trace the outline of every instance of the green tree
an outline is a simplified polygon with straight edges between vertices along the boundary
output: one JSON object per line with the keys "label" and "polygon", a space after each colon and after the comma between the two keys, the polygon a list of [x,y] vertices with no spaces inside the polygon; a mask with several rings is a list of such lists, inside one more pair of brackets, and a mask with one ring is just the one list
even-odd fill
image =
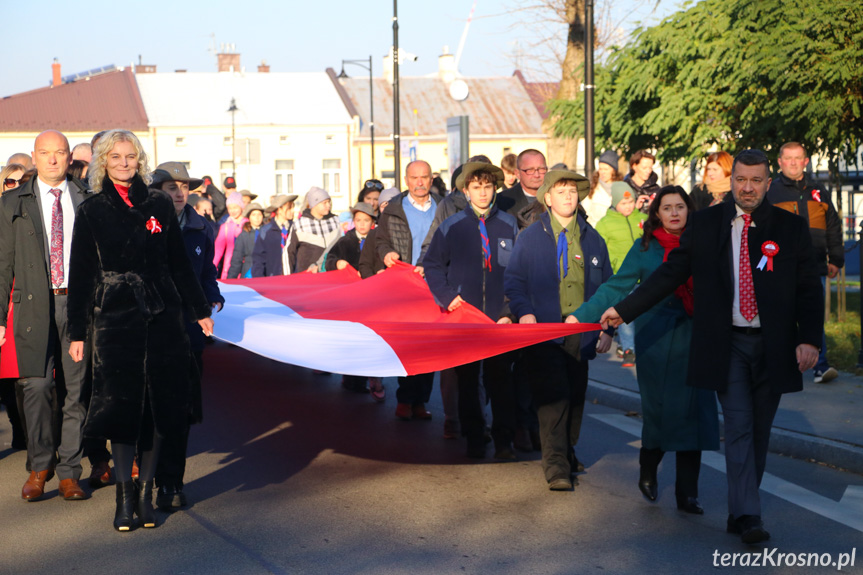
{"label": "green tree", "polygon": [[[661,162],[698,158],[713,143],[732,153],[748,147],[759,147],[775,155],[781,142],[793,140],[828,158],[832,173],[838,172],[838,159],[844,151],[852,158],[863,137],[863,4],[858,0],[704,0],[666,18],[657,26],[636,30],[626,45],[612,51],[606,63],[597,69],[596,130],[598,147],[612,147],[626,151],[649,147],[658,148]],[[580,98],[550,102],[549,110],[555,118],[557,134],[572,136],[583,132],[583,102]]]}

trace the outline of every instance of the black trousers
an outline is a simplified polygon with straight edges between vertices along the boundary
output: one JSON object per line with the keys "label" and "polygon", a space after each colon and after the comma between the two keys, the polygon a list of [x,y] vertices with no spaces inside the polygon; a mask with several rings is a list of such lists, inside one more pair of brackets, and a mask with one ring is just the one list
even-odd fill
{"label": "black trousers", "polygon": [[[190,428],[190,424],[188,422],[179,433],[165,436],[161,442],[155,477],[156,486],[167,485],[183,486]],[[199,374],[203,377],[203,350],[192,350],[192,359]]]}
{"label": "black trousers", "polygon": [[515,391],[512,373],[512,358],[510,354],[503,354],[483,360],[455,367],[458,381],[458,412],[463,434],[470,440],[481,439],[484,434],[485,423],[479,388],[481,367],[483,384],[491,404],[492,416],[492,436],[498,448],[509,447],[513,439],[516,416],[516,404]]}
{"label": "black trousers", "polygon": [[430,373],[402,377],[398,377],[398,387],[396,394],[398,403],[405,403],[411,405],[426,404],[430,399],[434,378],[434,372]]}

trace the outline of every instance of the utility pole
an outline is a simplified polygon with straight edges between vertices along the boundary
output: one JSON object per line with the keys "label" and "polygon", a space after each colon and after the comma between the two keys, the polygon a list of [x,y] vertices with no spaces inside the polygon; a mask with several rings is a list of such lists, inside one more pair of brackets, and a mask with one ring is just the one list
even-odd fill
{"label": "utility pole", "polygon": [[595,140],[594,131],[594,73],[593,69],[594,51],[594,16],[593,12],[594,4],[593,0],[585,0],[585,76],[584,80],[585,102],[585,174],[590,180],[594,170],[594,144]]}
{"label": "utility pole", "polygon": [[372,61],[371,54],[368,59],[368,67],[365,66],[365,60],[342,60],[342,66],[341,73],[337,76],[343,79],[348,77],[344,70],[344,64],[353,64],[369,70],[370,112],[370,120],[369,124],[371,143],[371,179],[376,179],[375,168],[375,152],[374,129],[374,107],[373,84]]}
{"label": "utility pole", "polygon": [[236,158],[235,133],[235,113],[238,109],[235,102],[235,98],[232,98],[231,100],[229,109],[227,111],[231,113],[232,129],[231,135],[232,155],[231,161],[232,165],[232,177],[236,178],[236,168],[235,164]]}

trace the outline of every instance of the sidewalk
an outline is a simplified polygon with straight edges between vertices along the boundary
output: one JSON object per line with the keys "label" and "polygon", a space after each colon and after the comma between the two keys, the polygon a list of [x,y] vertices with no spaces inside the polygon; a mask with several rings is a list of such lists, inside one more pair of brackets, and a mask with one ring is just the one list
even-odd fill
{"label": "sidewalk", "polygon": [[[783,395],[774,423],[769,451],[803,459],[809,459],[841,468],[863,475],[863,378],[841,371],[838,378],[826,384],[814,384],[811,371],[804,375],[804,388],[802,392]],[[638,391],[635,368],[621,368],[621,360],[612,352],[591,361],[587,400],[623,410],[641,413],[640,397]]]}

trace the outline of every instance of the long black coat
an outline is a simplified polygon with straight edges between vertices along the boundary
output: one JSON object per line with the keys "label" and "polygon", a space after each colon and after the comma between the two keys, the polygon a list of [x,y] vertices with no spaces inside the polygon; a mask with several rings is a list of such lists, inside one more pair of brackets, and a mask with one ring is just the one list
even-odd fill
{"label": "long black coat", "polygon": [[[795,352],[797,344],[806,343],[820,348],[823,326],[823,298],[806,222],[802,218],[773,206],[766,200],[751,214],[754,225],[749,232],[750,263],[762,333],[766,369],[773,393],[784,393],[802,390],[802,377],[797,365]],[[634,292],[614,307],[627,324],[670,294],[691,275],[694,293],[693,332],[689,364],[688,385],[723,392],[727,387],[731,354],[732,312],[734,294],[731,240],[731,222],[736,213],[734,201],[724,203],[690,214],[689,224],[681,237],[680,247],[670,253],[667,260]],[[776,242],[780,250],[774,258],[773,271],[756,269],[762,257],[762,244],[769,240]]]}
{"label": "long black coat", "polygon": [[[266,277],[283,275],[281,236],[281,229],[274,219],[267,224],[263,225],[254,246],[252,258],[252,277]],[[288,220],[288,236],[290,236],[294,221]]]}
{"label": "long black coat", "polygon": [[[46,254],[48,249],[46,228],[43,222],[34,177],[22,186],[3,195],[0,201],[0,325],[5,326],[13,279],[15,283],[12,297],[15,307],[14,331],[20,377],[46,377],[47,354],[49,349],[50,309],[50,271]],[[78,180],[68,180],[68,187],[75,210],[90,195]]]}
{"label": "long black coat", "polygon": [[188,415],[190,355],[183,314],[184,305],[194,321],[210,316],[210,308],[188,258],[173,204],[163,192],[148,189],[140,177],[136,177],[129,191],[132,208],[126,205],[107,177],[102,191],[81,204],[75,224],[71,249],[69,287],[67,306],[70,338],[75,342],[90,338],[92,353],[93,389],[91,402],[85,425],[85,435],[107,438],[119,443],[135,443],[139,438],[148,399],[157,432],[162,436],[180,431]]}

